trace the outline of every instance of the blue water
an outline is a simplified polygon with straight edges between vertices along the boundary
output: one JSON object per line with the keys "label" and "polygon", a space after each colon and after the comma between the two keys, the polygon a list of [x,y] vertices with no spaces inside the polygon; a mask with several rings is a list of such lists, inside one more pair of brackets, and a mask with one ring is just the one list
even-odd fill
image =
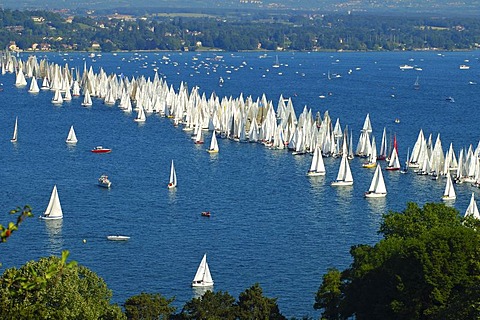
{"label": "blue water", "polygon": [[[207,253],[216,290],[227,291],[235,297],[256,282],[260,283],[266,296],[277,297],[281,312],[287,316],[319,315],[313,309],[314,298],[323,275],[329,267],[347,268],[351,261],[349,250],[352,245],[363,243],[374,244],[380,237],[377,233],[382,214],[390,210],[402,211],[408,201],[423,203],[441,201],[445,180],[433,181],[428,177],[384,171],[388,194],[385,199],[363,199],[374,171],[361,168],[362,158],[350,162],[355,182],[351,188],[332,188],[329,182],[335,179],[339,164],[337,159],[325,158],[327,176],[312,178],[304,176],[311,162],[311,156],[293,156],[290,152],[269,150],[262,145],[219,139],[220,153],[205,153],[206,146],[194,145],[188,133],[174,127],[169,119],[152,114],[142,126],[134,122],[135,113],[125,114],[115,106],[109,107],[96,99],[92,108],[81,107],[79,98],[57,107],[50,103],[53,93],[49,91],[34,95],[14,86],[14,74],[0,76],[4,90],[0,94],[0,182],[0,206],[5,210],[1,223],[9,222],[8,209],[29,203],[38,217],[45,210],[53,185],[57,185],[64,213],[63,221],[47,222],[37,219],[28,219],[2,248],[2,269],[23,264],[27,261],[69,250],[70,258],[98,273],[113,291],[113,302],[120,303],[142,291],[176,297],[175,305],[179,308],[194,296],[190,283],[203,254]],[[209,97],[214,91],[220,97],[252,96],[255,100],[264,93],[276,106],[280,95],[291,97],[298,115],[305,105],[315,113],[328,111],[334,122],[338,118],[353,131],[355,146],[366,114],[370,114],[378,147],[383,128],[397,136],[400,158],[404,161],[408,148],[412,148],[420,129],[435,139],[440,132],[444,151],[453,143],[456,152],[479,142],[480,104],[480,85],[471,85],[468,81],[479,81],[479,52],[403,52],[399,53],[279,53],[280,68],[272,68],[276,53],[261,59],[259,53],[221,53],[222,59],[214,61],[215,53],[135,53],[104,54],[93,59],[84,54],[53,53],[37,57],[83,69],[84,62],[95,71],[153,78],[155,68],[168,83],[178,89],[181,81],[197,87]],[[454,205],[463,215],[472,192],[479,193],[473,186],[456,185],[457,199]],[[179,185],[175,191],[166,189],[172,158],[175,162]],[[113,183],[111,190],[96,187],[96,178],[107,172]],[[79,140],[76,146],[67,146],[64,139],[73,123]],[[126,243],[106,241],[106,235],[119,233],[132,236]],[[9,142],[16,115],[19,120],[18,144]],[[113,149],[111,154],[92,154],[89,150],[99,144]],[[406,62],[423,69],[401,71],[398,66]],[[200,217],[200,211],[212,211],[212,218]],[[421,90],[414,90],[412,85],[418,75]],[[471,65],[470,70],[459,70],[459,64]],[[342,76],[328,80],[328,72]],[[222,88],[218,84],[219,77],[226,79]],[[447,96],[454,97],[455,103],[445,102]]]}

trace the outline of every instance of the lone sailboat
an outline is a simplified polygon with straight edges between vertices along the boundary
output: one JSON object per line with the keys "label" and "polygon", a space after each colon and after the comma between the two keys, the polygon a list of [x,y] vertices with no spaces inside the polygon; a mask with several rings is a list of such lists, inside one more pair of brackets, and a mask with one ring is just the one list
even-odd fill
{"label": "lone sailboat", "polygon": [[13,142],[17,142],[18,134],[18,117],[16,117],[14,127],[13,135],[11,140],[9,141]]}
{"label": "lone sailboat", "polygon": [[42,216],[39,218],[47,220],[62,219],[63,217],[63,213],[60,202],[58,194],[56,185],[54,185],[48,205],[46,210]]}
{"label": "lone sailboat", "polygon": [[196,273],[194,278],[192,282],[192,287],[212,287],[214,284],[209,268],[206,258],[206,254],[204,254]]}
{"label": "lone sailboat", "polygon": [[385,184],[380,164],[377,164],[375,172],[369,189],[365,194],[365,197],[370,198],[374,198],[385,197],[387,193]]}
{"label": "lone sailboat", "polygon": [[69,131],[66,141],[66,143],[70,144],[74,144],[78,142],[78,140],[75,133],[73,125],[72,125]]}
{"label": "lone sailboat", "polygon": [[168,185],[168,187],[169,189],[174,188],[177,186],[177,178],[175,169],[173,160],[172,159],[171,166],[170,179]]}
{"label": "lone sailboat", "polygon": [[331,183],[332,186],[348,186],[353,185],[353,178],[348,160],[346,154],[343,154],[338,174],[336,180]]}

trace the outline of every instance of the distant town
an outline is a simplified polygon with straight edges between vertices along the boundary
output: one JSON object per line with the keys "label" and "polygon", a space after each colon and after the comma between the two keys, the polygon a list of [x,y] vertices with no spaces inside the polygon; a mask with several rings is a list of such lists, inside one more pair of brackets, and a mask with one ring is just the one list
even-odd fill
{"label": "distant town", "polygon": [[306,12],[264,11],[224,11],[208,13],[196,12],[153,11],[142,14],[88,10],[81,14],[74,14],[68,9],[52,11],[37,10],[33,11],[5,10],[0,11],[0,22],[2,27],[0,35],[0,45],[14,51],[101,51],[105,52],[143,50],[194,51],[212,50],[235,51],[255,50],[284,51],[385,51],[408,50],[470,50],[480,47],[480,18],[473,17],[451,18],[432,16],[354,13],[350,12],[343,14],[335,13],[325,14]]}

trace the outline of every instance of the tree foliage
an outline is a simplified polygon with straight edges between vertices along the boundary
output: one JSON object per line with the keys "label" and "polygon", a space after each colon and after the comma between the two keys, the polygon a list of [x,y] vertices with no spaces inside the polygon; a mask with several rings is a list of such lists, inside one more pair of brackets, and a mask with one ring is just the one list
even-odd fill
{"label": "tree foliage", "polygon": [[[263,12],[246,15],[227,13],[223,16],[208,15],[208,17],[168,17],[152,14],[142,15],[142,19],[117,19],[101,15],[89,16],[75,16],[69,23],[62,14],[46,11],[13,11],[7,9],[0,12],[0,46],[5,47],[13,40],[22,49],[26,50],[36,43],[49,45],[52,50],[92,50],[92,42],[98,42],[104,51],[125,50],[181,50],[186,47],[192,50],[214,48],[228,51],[251,50],[296,50],[300,51],[319,50],[384,50],[441,49],[445,50],[474,49],[480,42],[480,19],[473,17],[453,18],[443,18],[426,16],[375,15],[358,13],[349,15],[335,14],[275,14]],[[35,22],[32,17],[42,17],[45,21]]]}
{"label": "tree foliage", "polygon": [[259,284],[257,283],[251,287],[240,293],[237,304],[238,310],[238,319],[249,319],[280,320],[287,319],[280,313],[278,305],[275,298],[270,298],[263,296],[263,291]]}
{"label": "tree foliage", "polygon": [[9,222],[7,226],[6,227],[1,224],[0,225],[0,241],[2,242],[6,242],[13,232],[18,230],[19,225],[23,222],[26,217],[32,217],[33,215],[31,211],[31,207],[27,205],[22,208],[20,207],[13,209],[8,213],[12,215],[18,214],[16,221],[17,222]]}
{"label": "tree foliage", "polygon": [[179,319],[228,319],[235,319],[246,320],[250,319],[263,320],[285,320],[286,318],[280,313],[278,305],[275,298],[264,297],[262,287],[257,283],[240,294],[237,302],[230,294],[223,292],[213,292],[209,290],[199,298],[194,298],[186,303],[179,315]]}
{"label": "tree foliage", "polygon": [[63,252],[62,258],[55,257],[43,258],[37,261],[30,261],[19,269],[13,268],[7,269],[0,279],[0,319],[83,319],[87,320],[100,319],[123,319],[124,315],[119,306],[110,304],[111,292],[107,287],[104,281],[88,268],[78,265],[74,262],[67,262],[68,252]]}
{"label": "tree foliage", "polygon": [[385,237],[374,246],[360,245],[352,247],[351,252],[353,259],[352,265],[341,273],[340,281],[338,281],[339,270],[332,269],[323,277],[323,281],[317,293],[314,309],[323,309],[323,319],[345,319],[354,315],[358,320],[367,319],[476,319],[480,317],[480,237],[476,228],[468,227],[460,217],[458,211],[442,204],[426,204],[422,209],[411,203],[403,213],[391,212],[385,215],[380,231]]}
{"label": "tree foliage", "polygon": [[167,299],[159,294],[140,293],[141,294],[131,297],[127,299],[124,305],[125,309],[125,314],[128,320],[136,320],[159,319],[157,320],[165,319],[169,319],[175,312],[176,308],[170,305],[174,300],[174,298]]}
{"label": "tree foliage", "polygon": [[215,292],[208,290],[200,297],[192,299],[185,304],[181,313],[181,319],[196,319],[200,320],[215,319],[222,320],[220,319],[231,320],[236,318],[235,298],[223,291]]}

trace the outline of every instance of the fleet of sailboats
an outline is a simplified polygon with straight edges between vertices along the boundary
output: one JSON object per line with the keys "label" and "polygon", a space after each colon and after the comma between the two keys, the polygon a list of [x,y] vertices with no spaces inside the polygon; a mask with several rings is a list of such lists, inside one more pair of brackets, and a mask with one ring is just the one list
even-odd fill
{"label": "fleet of sailboats", "polygon": [[[211,143],[207,151],[211,153],[218,152],[217,132],[222,137],[242,142],[259,142],[272,149],[280,150],[288,148],[295,155],[313,154],[312,161],[307,176],[325,175],[325,167],[322,157],[342,157],[337,179],[332,182],[332,186],[353,185],[353,179],[348,160],[354,157],[352,137],[347,128],[343,131],[338,118],[334,126],[327,111],[322,118],[319,112],[314,116],[306,107],[297,118],[291,99],[280,97],[276,112],[272,103],[263,96],[255,101],[250,97],[224,100],[213,94],[209,100],[205,95],[201,96],[195,86],[189,94],[184,83],[180,83],[180,88],[177,92],[156,74],[153,80],[142,78],[132,79],[109,76],[102,70],[97,75],[85,65],[83,74],[77,69],[70,70],[54,64],[44,64],[48,67],[41,76],[33,71],[40,69],[37,61],[29,58],[27,62],[18,61],[19,65],[16,72],[15,86],[26,86],[26,74],[32,78],[28,92],[36,93],[42,90],[51,90],[55,93],[52,102],[59,104],[83,93],[83,106],[93,106],[92,96],[102,98],[105,104],[112,105],[119,101],[118,107],[125,112],[131,112],[133,100],[137,111],[136,122],[145,122],[148,114],[155,113],[171,118],[175,125],[183,125],[184,130],[194,131],[193,139],[197,145],[203,143],[203,130],[212,131]],[[434,145],[430,136],[427,140],[421,129],[415,145],[407,155],[407,162],[400,172],[407,173],[409,167],[419,174],[428,174],[437,178],[448,177],[453,170],[456,183],[469,182],[480,186],[480,165],[474,160],[479,158],[480,147],[460,151],[458,161],[451,144],[448,152],[444,155],[439,134]],[[374,179],[382,186],[383,177],[378,160],[388,160],[385,170],[393,171],[401,170],[396,137],[387,159],[387,128],[383,128],[379,154],[377,151],[370,114],[366,114],[355,155],[367,158],[362,167],[376,168]],[[66,143],[73,144],[78,142],[72,125]],[[172,160],[170,188],[176,187],[176,175]],[[11,142],[17,141],[17,121]],[[37,87],[39,78],[43,79],[41,88]],[[151,89],[162,94],[153,95]],[[280,66],[277,56],[275,66]],[[443,199],[452,199],[450,194]]]}

